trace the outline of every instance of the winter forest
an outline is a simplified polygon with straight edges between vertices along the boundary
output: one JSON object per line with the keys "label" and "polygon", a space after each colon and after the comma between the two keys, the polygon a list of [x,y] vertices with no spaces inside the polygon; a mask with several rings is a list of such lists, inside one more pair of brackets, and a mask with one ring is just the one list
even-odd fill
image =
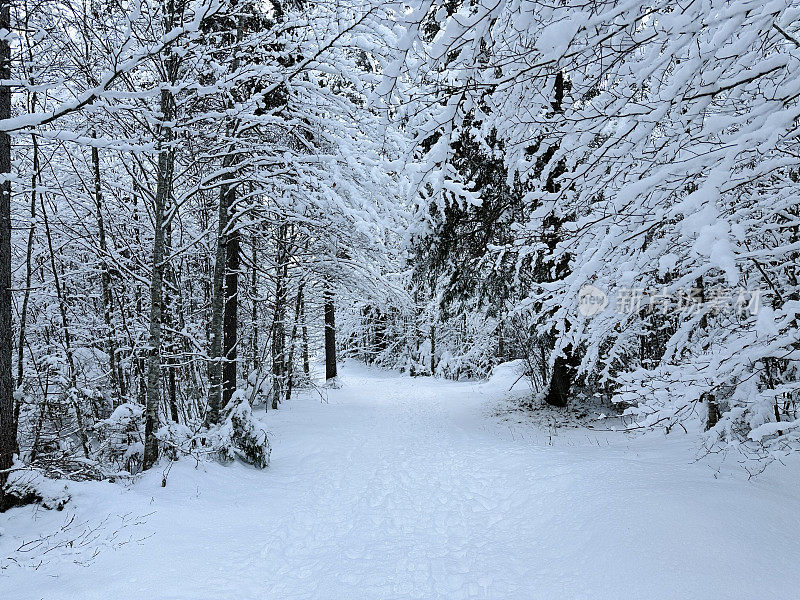
{"label": "winter forest", "polygon": [[800,596],[800,411],[800,0],[0,0],[0,598],[118,598],[327,600],[388,599],[786,599]]}

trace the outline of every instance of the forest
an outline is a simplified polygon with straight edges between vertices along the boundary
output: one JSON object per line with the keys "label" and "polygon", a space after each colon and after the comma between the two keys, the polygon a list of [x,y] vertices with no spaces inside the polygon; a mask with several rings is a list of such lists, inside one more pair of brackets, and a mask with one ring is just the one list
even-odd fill
{"label": "forest", "polygon": [[[788,598],[798,593],[800,420],[800,0],[0,0],[0,588],[8,598],[438,598]],[[622,585],[606,556],[616,552],[657,579]],[[225,551],[227,537],[264,541],[235,560]],[[263,588],[246,587],[259,552],[270,578]],[[618,537],[622,520],[641,534],[638,544]],[[218,532],[207,531],[219,513],[239,510]],[[99,564],[115,576],[84,588]],[[750,583],[722,576],[738,560]],[[213,562],[228,574],[216,580],[202,572]],[[186,565],[187,573],[166,575],[168,562]],[[193,552],[190,534],[215,550]],[[560,538],[548,554],[539,536]],[[595,530],[598,543],[575,555]],[[147,583],[124,586],[128,572]],[[558,555],[578,564],[555,568]]]}

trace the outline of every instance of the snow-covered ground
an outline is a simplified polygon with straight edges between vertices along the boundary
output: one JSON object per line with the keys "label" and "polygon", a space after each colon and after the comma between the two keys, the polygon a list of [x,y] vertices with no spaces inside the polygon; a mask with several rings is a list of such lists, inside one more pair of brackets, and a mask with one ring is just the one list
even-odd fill
{"label": "snow-covered ground", "polygon": [[796,467],[777,467],[749,482],[741,469],[715,473],[706,463],[694,463],[691,443],[686,436],[640,436],[570,430],[553,437],[531,425],[495,418],[502,384],[461,383],[403,376],[349,363],[341,377],[342,389],[327,391],[327,403],[315,393],[306,394],[264,417],[273,436],[272,465],[265,471],[182,460],[170,469],[167,487],[161,488],[162,468],[157,468],[129,487],[107,483],[69,484],[73,499],[62,512],[22,508],[0,515],[0,598],[19,599],[329,600],[486,598],[491,600],[584,599],[787,599],[800,597],[800,495]]}

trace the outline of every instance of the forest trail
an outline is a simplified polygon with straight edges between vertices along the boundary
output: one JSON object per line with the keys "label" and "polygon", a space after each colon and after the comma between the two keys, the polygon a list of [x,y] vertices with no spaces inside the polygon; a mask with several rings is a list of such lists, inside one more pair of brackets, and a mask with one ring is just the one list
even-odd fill
{"label": "forest trail", "polygon": [[[0,598],[225,600],[490,599],[752,599],[791,598],[800,587],[800,525],[795,516],[799,497],[791,478],[767,475],[749,482],[739,472],[714,477],[708,466],[694,463],[685,438],[639,437],[567,431],[554,438],[531,425],[494,416],[505,386],[407,377],[350,363],[343,370],[340,389],[324,391],[327,401],[312,391],[265,415],[273,440],[272,466],[262,473],[242,465],[200,465],[185,460],[175,464],[163,489],[159,467],[130,488],[104,483],[77,484],[72,488],[73,500],[64,512],[21,509],[2,516]],[[84,529],[97,529],[93,549],[59,548],[43,557],[39,570],[30,569],[37,559],[22,556],[20,566],[5,560],[21,538],[30,539],[33,531],[50,532],[73,514]],[[114,525],[123,513],[137,517],[141,524],[119,531]],[[75,525],[45,545],[77,535]]]}

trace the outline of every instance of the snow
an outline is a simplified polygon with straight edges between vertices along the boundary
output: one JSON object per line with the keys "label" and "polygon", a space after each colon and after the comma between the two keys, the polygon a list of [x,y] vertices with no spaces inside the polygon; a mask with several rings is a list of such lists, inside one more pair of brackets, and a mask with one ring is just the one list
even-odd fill
{"label": "snow", "polygon": [[[541,598],[711,599],[792,598],[800,588],[797,465],[775,468],[749,482],[739,470],[714,472],[706,462],[694,462],[691,438],[674,434],[637,436],[581,430],[543,431],[522,418],[495,417],[519,365],[498,370],[488,384],[413,378],[349,363],[340,374],[340,389],[305,394],[264,416],[273,445],[272,464],[262,472],[237,462],[228,466],[184,460],[174,464],[161,488],[167,464],[159,465],[131,486],[101,482],[70,484],[71,501],[62,512],[25,507],[0,515],[0,597],[23,600],[165,598],[173,600],[260,599],[299,600],[479,598],[533,600]],[[45,540],[37,551],[13,552],[21,543],[41,536]]]}
{"label": "snow", "polygon": [[541,32],[536,42],[536,46],[545,58],[555,60],[561,58],[567,50],[581,26],[588,18],[586,14],[577,12],[570,17],[552,23],[546,26]]}
{"label": "snow", "polygon": [[123,403],[118,406],[107,419],[100,421],[102,423],[109,425],[119,425],[126,426],[131,420],[141,418],[144,412],[142,407],[131,403]]}

